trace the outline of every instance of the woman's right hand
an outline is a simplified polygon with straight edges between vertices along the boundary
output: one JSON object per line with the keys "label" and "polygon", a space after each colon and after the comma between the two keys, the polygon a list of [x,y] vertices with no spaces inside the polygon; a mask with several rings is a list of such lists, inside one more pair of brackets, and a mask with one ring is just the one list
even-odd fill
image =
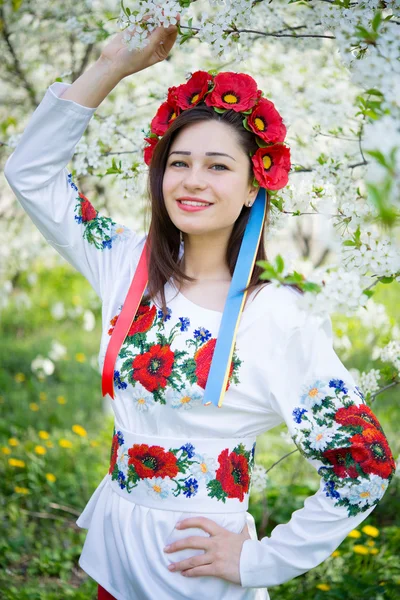
{"label": "woman's right hand", "polygon": [[[174,44],[177,37],[178,29],[176,25],[170,25],[167,29],[162,26],[158,27],[151,32],[147,34],[147,45],[144,49],[129,50],[126,44],[123,40],[124,32],[120,32],[114,36],[110,43],[105,46],[101,53],[101,58],[112,64],[116,71],[122,78],[142,70],[166,59]],[[180,17],[179,12],[176,16],[178,21]],[[148,20],[149,16],[143,19]]]}

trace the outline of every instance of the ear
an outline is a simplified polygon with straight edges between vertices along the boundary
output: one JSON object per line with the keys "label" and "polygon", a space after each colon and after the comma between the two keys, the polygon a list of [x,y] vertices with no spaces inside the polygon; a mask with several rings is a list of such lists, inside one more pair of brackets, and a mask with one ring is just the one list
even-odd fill
{"label": "ear", "polygon": [[260,188],[259,184],[258,186],[250,185],[246,202],[246,205],[249,201],[252,203],[253,203],[257,195]]}

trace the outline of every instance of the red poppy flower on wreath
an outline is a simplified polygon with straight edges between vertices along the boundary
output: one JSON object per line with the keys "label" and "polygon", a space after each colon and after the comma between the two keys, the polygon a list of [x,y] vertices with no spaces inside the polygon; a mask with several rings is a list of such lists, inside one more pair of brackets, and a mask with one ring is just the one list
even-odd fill
{"label": "red poppy flower on wreath", "polygon": [[209,82],[213,82],[213,77],[208,72],[199,70],[192,74],[188,82],[177,87],[170,88],[171,92],[171,97],[178,107],[183,110],[193,107],[203,100],[205,95],[209,92]]}
{"label": "red poppy flower on wreath", "polygon": [[158,344],[151,347],[149,351],[145,353],[137,355],[132,362],[133,378],[141,383],[148,391],[152,392],[160,387],[165,388],[169,377],[172,371],[174,360],[174,354],[169,345],[163,345]]}
{"label": "red poppy flower on wreath", "polygon": [[[197,379],[197,383],[201,388],[205,389],[211,364],[216,342],[216,338],[211,338],[196,351],[194,358],[196,365],[195,372]],[[233,360],[231,364],[226,389],[228,391],[230,384],[230,380],[234,367]]]}
{"label": "red poppy flower on wreath", "polygon": [[260,98],[259,102],[248,117],[247,120],[247,124],[252,131],[264,141],[270,143],[283,142],[287,132],[286,127],[283,123],[282,118],[272,102],[265,98]]}
{"label": "red poppy flower on wreath", "polygon": [[148,478],[159,477],[163,478],[168,477],[173,478],[178,474],[179,470],[177,463],[177,457],[171,452],[166,452],[161,446],[149,446],[146,444],[134,444],[128,451],[129,458],[127,464],[133,466],[137,474],[141,479]]}
{"label": "red poppy flower on wreath", "polygon": [[[346,448],[336,448],[327,450],[323,452],[323,457],[327,459],[332,466],[335,473],[338,477],[343,478],[349,477],[355,479],[359,475],[349,448],[345,447]],[[364,456],[367,457],[367,450],[364,451]]]}
{"label": "red poppy flower on wreath", "polygon": [[258,90],[256,81],[250,76],[242,73],[227,72],[223,72],[216,75],[214,79],[215,88],[205,98],[206,105],[224,109],[231,109],[238,112],[246,111],[252,108],[257,102],[261,96],[261,90]]}
{"label": "red poppy flower on wreath", "polygon": [[180,113],[180,109],[176,105],[167,101],[162,103],[157,112],[155,116],[151,122],[151,133],[155,133],[156,135],[161,136],[165,133],[172,122],[178,115]]}
{"label": "red poppy flower on wreath", "polygon": [[224,449],[220,454],[218,458],[220,466],[216,472],[216,478],[220,483],[223,490],[229,498],[237,498],[242,502],[244,498],[244,494],[248,492],[250,480],[248,464],[246,457],[233,451],[230,454],[228,449]]}
{"label": "red poppy flower on wreath", "polygon": [[396,465],[386,438],[381,432],[376,429],[371,427],[363,430],[362,434],[356,434],[349,440],[352,442],[351,451],[354,460],[359,463],[364,472],[376,474],[383,478],[389,478],[396,469]]}
{"label": "red poppy flower on wreath", "polygon": [[291,168],[290,155],[290,148],[282,144],[273,144],[266,147],[258,149],[252,157],[254,175],[260,186],[272,190],[278,190],[286,186],[288,179],[288,174]]}
{"label": "red poppy flower on wreath", "polygon": [[112,439],[111,452],[110,465],[108,473],[110,474],[113,472],[115,465],[117,461],[117,455],[119,446],[118,435],[119,434],[114,434],[113,438]]}
{"label": "red poppy flower on wreath", "polygon": [[357,425],[363,428],[374,427],[383,433],[382,428],[377,418],[369,407],[365,405],[354,405],[352,406],[339,408],[335,415],[335,421],[345,426],[352,426]]}
{"label": "red poppy flower on wreath", "polygon": [[85,222],[91,221],[97,217],[97,212],[90,202],[83,194],[79,192],[79,197],[83,200],[81,203],[81,211],[82,221]]}
{"label": "red poppy flower on wreath", "polygon": [[159,140],[158,138],[154,137],[146,137],[145,140],[149,145],[144,148],[144,160],[146,164],[147,165],[151,165],[150,164],[154,150]]}

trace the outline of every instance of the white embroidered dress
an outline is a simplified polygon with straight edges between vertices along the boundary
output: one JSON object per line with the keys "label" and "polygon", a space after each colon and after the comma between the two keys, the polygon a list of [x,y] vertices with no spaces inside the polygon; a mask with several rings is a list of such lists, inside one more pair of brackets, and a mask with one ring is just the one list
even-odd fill
{"label": "white embroidered dress", "polygon": [[[269,599],[267,588],[287,581],[319,565],[370,514],[386,490],[395,467],[387,441],[376,417],[365,403],[351,376],[332,349],[330,318],[318,319],[297,308],[297,292],[287,287],[264,286],[258,294],[251,293],[239,325],[228,388],[221,408],[202,405],[202,396],[222,313],[195,304],[166,284],[168,315],[164,318],[156,304],[142,305],[116,361],[114,377],[115,401],[111,401],[116,423],[110,467],[76,523],[88,531],[79,566],[119,600],[178,600],[182,599],[254,600]],[[98,364],[101,370],[110,334],[123,304],[146,238],[100,215],[79,192],[66,167],[95,110],[59,97],[69,84],[53,83],[34,113],[5,169],[6,178],[24,209],[48,241],[72,265],[85,276],[102,300],[102,335]],[[258,540],[252,515],[246,510],[254,451],[251,441],[284,421],[297,446],[321,476],[320,487],[286,523],[278,525],[270,535]],[[240,558],[241,586],[216,577],[185,577],[167,570],[168,564],[203,552],[190,549],[169,554],[162,552],[165,545],[190,535],[209,535],[201,529],[175,530],[177,521],[195,515],[207,516],[232,532],[240,533],[247,522],[252,538],[244,542]],[[128,450],[125,438],[167,443],[145,457]],[[239,445],[213,455],[213,448],[232,441]],[[160,455],[170,461],[159,463]]]}

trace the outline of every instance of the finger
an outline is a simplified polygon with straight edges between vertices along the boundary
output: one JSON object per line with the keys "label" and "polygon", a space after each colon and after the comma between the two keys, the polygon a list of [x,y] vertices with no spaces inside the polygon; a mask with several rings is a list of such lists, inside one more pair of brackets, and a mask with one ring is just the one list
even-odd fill
{"label": "finger", "polygon": [[184,571],[189,569],[198,568],[201,566],[211,565],[212,561],[207,553],[202,555],[199,555],[179,562],[170,564],[168,567],[169,570],[174,572],[177,571]]}
{"label": "finger", "polygon": [[201,536],[188,536],[188,537],[178,540],[174,542],[165,548],[164,551],[169,553],[188,548],[195,549],[202,549],[207,550],[211,547],[211,543],[210,538],[206,538]]}
{"label": "finger", "polygon": [[204,576],[218,576],[214,569],[212,564],[201,566],[200,566],[190,569],[181,572],[181,575],[189,577]]}
{"label": "finger", "polygon": [[190,527],[198,527],[202,529],[211,535],[215,535],[219,533],[223,528],[214,521],[205,517],[191,517],[193,518],[188,518],[181,521],[176,524],[176,529],[184,529]]}

